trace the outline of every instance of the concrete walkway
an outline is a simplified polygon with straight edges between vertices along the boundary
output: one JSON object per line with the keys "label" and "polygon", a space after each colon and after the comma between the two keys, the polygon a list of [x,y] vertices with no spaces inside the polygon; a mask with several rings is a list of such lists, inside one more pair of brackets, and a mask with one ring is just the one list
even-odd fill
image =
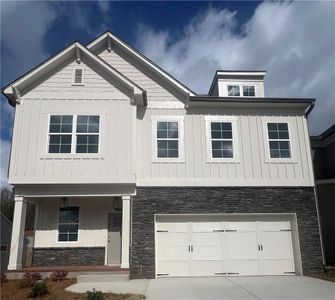
{"label": "concrete walkway", "polygon": [[308,277],[290,276],[268,276],[266,277],[202,277],[192,278],[164,278],[149,280],[132,280],[127,282],[91,283],[81,283],[70,286],[66,289],[72,292],[83,293],[94,288],[104,292],[125,293],[144,294],[148,300],[173,299],[211,300],[218,299],[241,300],[257,299],[266,300],[282,300],[286,299],[293,300],[335,300],[335,283],[325,281],[318,279]]}

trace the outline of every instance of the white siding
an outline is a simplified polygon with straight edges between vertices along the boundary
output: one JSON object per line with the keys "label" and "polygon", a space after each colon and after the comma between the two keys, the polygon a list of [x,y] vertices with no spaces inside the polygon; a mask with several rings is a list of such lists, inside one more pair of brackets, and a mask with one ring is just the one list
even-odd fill
{"label": "white siding", "polygon": [[[13,184],[32,183],[100,183],[123,182],[134,182],[135,174],[135,166],[132,152],[134,147],[133,140],[134,113],[136,108],[130,104],[130,99],[90,68],[85,65],[85,86],[72,86],[73,66],[77,63],[71,63],[63,68],[23,96],[22,104],[16,106],[16,110],[10,166],[9,182]],[[100,154],[47,154],[48,132],[48,117],[53,114],[96,114],[101,116]]]}
{"label": "white siding", "polygon": [[108,213],[113,212],[112,198],[97,198],[93,199],[89,198],[82,199],[70,198],[68,205],[72,205],[79,206],[79,221],[78,242],[58,242],[58,215],[60,202],[58,198],[50,198],[48,199],[36,199],[38,207],[38,212],[34,244],[34,248],[43,247],[93,247],[95,246],[106,247],[108,230]]}
{"label": "white siding", "polygon": [[[143,120],[137,120],[137,141],[138,145],[137,158],[137,177],[139,185],[176,185],[180,186],[197,185],[232,186],[279,186],[305,186],[313,185],[313,177],[310,167],[308,137],[305,133],[307,127],[304,117],[300,115],[283,115],[277,112],[265,111],[259,115],[245,113],[240,110],[230,111],[219,109],[212,110],[208,109],[199,109],[191,111],[186,114],[184,110],[172,109],[148,109]],[[159,115],[185,115],[185,162],[162,162],[152,161],[151,147],[147,146],[152,143],[151,129],[151,116]],[[238,160],[214,162],[207,159],[205,117],[207,115],[230,116],[237,116]],[[279,120],[288,122],[290,127],[290,137],[293,155],[293,160],[276,161],[269,160],[266,146],[267,140],[265,129],[266,120],[275,122]]]}

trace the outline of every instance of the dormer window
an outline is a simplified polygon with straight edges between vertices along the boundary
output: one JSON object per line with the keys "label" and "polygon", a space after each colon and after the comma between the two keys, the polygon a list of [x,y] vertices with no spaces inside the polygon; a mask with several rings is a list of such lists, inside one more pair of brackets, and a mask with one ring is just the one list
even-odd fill
{"label": "dormer window", "polygon": [[254,97],[255,95],[255,87],[253,86],[243,86],[243,96],[250,97]]}
{"label": "dormer window", "polygon": [[229,98],[231,96],[240,96],[240,87],[237,85],[228,85],[228,94]]}
{"label": "dormer window", "polygon": [[73,81],[73,85],[83,85],[84,83],[84,73],[83,68],[75,68],[74,70]]}

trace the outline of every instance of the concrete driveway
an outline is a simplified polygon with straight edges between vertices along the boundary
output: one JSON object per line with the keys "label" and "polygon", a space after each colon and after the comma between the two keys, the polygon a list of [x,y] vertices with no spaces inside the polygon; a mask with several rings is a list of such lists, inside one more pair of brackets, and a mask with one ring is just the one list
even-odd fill
{"label": "concrete driveway", "polygon": [[325,281],[308,277],[290,276],[281,276],[268,277],[219,277],[213,278],[209,277],[187,278],[164,278],[149,280],[133,280],[126,282],[113,282],[105,283],[101,282],[91,283],[78,283],[66,289],[70,291],[82,293],[95,288],[104,292],[127,293],[132,293],[145,294],[148,300],[168,299],[169,300],[177,299],[208,300],[220,299],[239,300],[259,299],[266,300],[278,299],[303,300],[322,300],[324,299],[335,300],[335,283]]}

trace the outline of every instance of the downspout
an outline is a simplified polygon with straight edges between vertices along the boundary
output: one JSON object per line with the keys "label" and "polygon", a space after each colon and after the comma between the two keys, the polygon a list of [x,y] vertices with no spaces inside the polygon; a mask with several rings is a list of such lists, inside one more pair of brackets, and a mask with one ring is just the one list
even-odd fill
{"label": "downspout", "polygon": [[[309,127],[307,125],[308,140],[309,150],[310,155],[312,159],[312,165],[314,184],[314,188],[315,204],[317,216],[320,241],[322,260],[323,265],[324,269],[326,264],[325,259],[325,252],[324,247],[322,230],[321,225],[320,214],[318,198],[317,191],[317,186],[315,180],[315,173],[312,155],[312,149],[310,141]],[[306,122],[307,124],[307,119],[310,113],[314,107],[315,105],[313,101],[308,108],[305,113]]]}

